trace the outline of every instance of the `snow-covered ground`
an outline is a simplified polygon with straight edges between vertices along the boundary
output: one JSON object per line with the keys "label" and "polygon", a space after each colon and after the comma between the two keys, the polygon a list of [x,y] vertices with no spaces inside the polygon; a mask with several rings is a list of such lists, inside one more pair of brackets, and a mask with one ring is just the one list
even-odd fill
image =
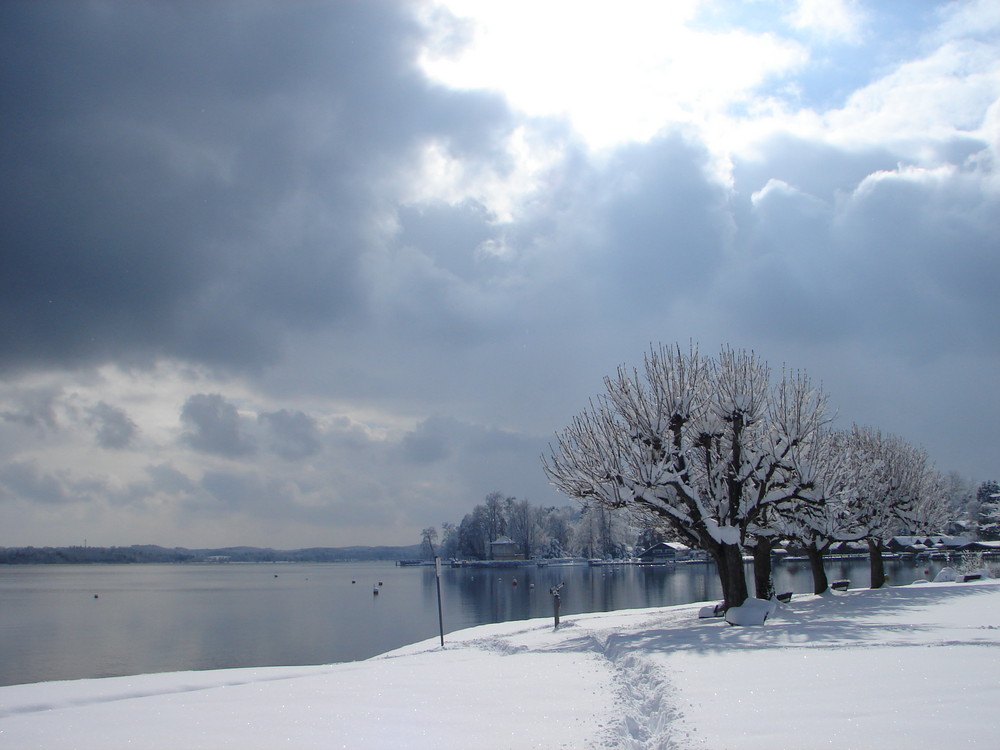
{"label": "snow-covered ground", "polygon": [[698,620],[700,604],[566,617],[557,631],[549,618],[485,626],[450,634],[442,651],[436,638],[365,661],[326,666],[190,672],[0,687],[0,747],[13,749],[218,748],[346,748],[455,750],[505,748],[779,749],[784,748],[997,748],[1000,725],[1000,581],[927,584],[794,598],[759,627],[730,627],[720,619]]}

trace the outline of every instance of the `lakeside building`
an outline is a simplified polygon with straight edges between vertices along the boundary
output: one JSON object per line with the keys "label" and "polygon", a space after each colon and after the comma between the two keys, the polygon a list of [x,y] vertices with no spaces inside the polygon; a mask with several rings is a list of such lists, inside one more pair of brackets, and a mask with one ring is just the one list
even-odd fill
{"label": "lakeside building", "polygon": [[520,546],[507,536],[502,536],[491,543],[490,547],[491,551],[491,559],[495,561],[519,561],[525,559],[524,555],[520,550]]}
{"label": "lakeside building", "polygon": [[689,559],[692,554],[691,548],[679,542],[660,542],[641,552],[638,556],[640,563],[645,564],[667,564]]}

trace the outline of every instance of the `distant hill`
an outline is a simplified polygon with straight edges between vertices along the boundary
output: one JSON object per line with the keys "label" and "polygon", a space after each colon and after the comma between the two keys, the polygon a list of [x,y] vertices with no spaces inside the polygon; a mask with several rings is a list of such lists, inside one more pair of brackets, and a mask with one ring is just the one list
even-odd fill
{"label": "distant hill", "polygon": [[80,564],[103,563],[191,563],[213,561],[248,562],[339,562],[414,559],[421,557],[421,546],[416,544],[407,546],[385,546],[319,547],[291,550],[279,550],[244,546],[207,549],[167,548],[156,545],[134,545],[126,547],[36,547],[0,548],[0,564]]}

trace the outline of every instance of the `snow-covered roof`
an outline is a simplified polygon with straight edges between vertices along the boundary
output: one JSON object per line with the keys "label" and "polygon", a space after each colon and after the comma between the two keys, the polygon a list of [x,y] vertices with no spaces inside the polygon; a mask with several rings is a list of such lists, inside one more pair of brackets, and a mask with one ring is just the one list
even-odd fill
{"label": "snow-covered roof", "polygon": [[892,541],[901,546],[906,547],[916,547],[920,546],[929,547],[945,547],[954,548],[964,546],[972,540],[967,536],[933,535],[922,535],[920,536],[898,536],[892,537]]}
{"label": "snow-covered roof", "polygon": [[654,554],[658,551],[665,551],[669,550],[678,553],[689,552],[691,548],[683,543],[675,542],[660,542],[639,553],[639,557],[647,555]]}

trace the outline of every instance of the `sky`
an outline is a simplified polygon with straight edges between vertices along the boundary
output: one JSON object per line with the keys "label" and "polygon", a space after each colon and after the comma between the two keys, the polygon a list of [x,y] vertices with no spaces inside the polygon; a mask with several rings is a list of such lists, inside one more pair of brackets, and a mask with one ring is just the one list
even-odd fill
{"label": "sky", "polygon": [[1000,4],[992,2],[789,0],[580,3],[559,2],[166,2],[9,0],[0,11],[0,545],[331,546],[417,543],[422,527],[458,521],[493,490],[544,506],[571,503],[548,484],[539,457],[621,364],[638,365],[651,345],[694,342],[707,354],[725,345],[755,351],[775,369],[802,369],[828,392],[838,425],[868,424],[924,447],[937,467],[977,482],[998,478],[1000,326],[996,287],[1000,274]]}

